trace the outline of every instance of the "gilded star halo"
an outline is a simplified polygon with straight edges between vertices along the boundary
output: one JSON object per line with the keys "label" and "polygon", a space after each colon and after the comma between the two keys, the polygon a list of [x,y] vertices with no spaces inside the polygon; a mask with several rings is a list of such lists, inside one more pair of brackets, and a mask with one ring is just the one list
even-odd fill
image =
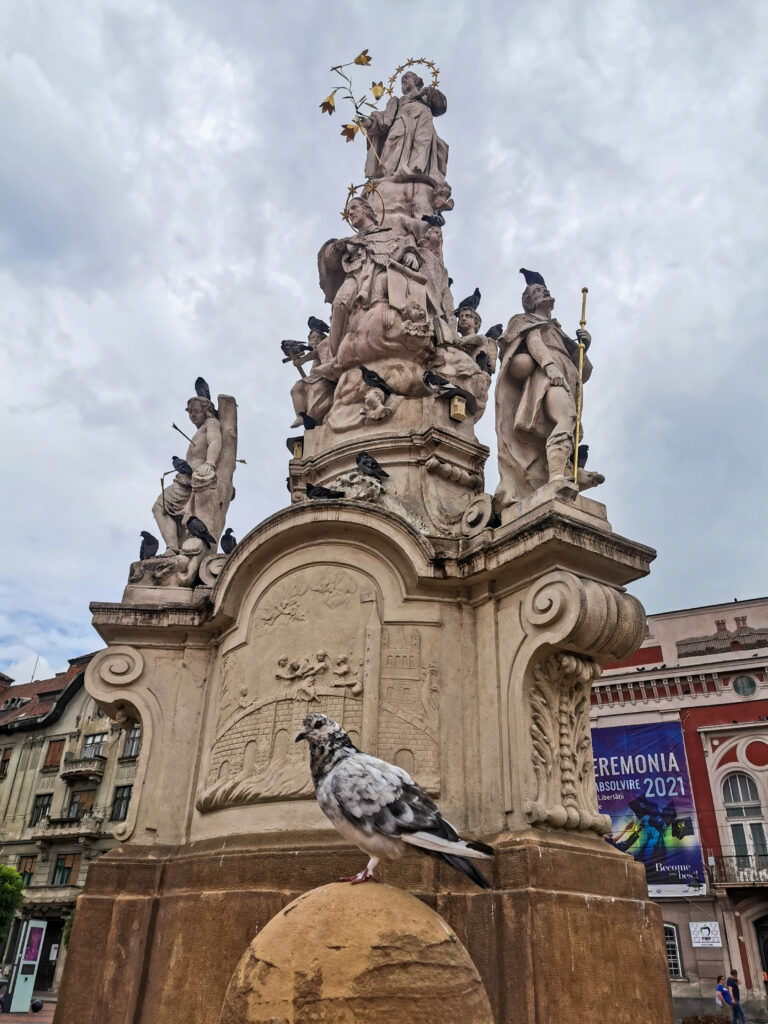
{"label": "gilded star halo", "polygon": [[394,85],[398,77],[407,69],[417,65],[421,65],[431,70],[432,78],[431,86],[437,87],[439,83],[439,70],[434,61],[421,57],[419,58],[410,58],[396,69],[395,73],[389,78],[388,85],[385,91],[390,98],[393,95]]}

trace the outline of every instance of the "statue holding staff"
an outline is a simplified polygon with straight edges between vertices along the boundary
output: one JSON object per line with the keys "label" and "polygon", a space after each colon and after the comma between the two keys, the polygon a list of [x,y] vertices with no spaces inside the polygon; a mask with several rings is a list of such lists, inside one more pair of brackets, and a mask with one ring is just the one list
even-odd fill
{"label": "statue holding staff", "polygon": [[[585,383],[591,375],[592,365],[586,353],[592,340],[588,331],[579,328],[576,342],[568,337],[552,315],[554,300],[540,274],[525,270],[526,286],[522,298],[523,312],[512,317],[499,340],[501,362],[496,392],[496,424],[498,444],[500,481],[493,501],[497,514],[549,483],[565,483],[573,471],[570,465],[574,456],[574,435],[578,416],[577,399],[579,392],[579,350],[582,345],[582,379]],[[600,474],[579,472],[578,487],[583,488],[602,482]]]}

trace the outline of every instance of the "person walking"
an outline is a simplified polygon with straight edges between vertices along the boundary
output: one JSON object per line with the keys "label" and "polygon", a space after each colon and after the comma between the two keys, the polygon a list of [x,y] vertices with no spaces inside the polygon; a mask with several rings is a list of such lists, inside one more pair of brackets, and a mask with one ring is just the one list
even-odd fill
{"label": "person walking", "polygon": [[715,999],[718,1007],[727,1006],[732,1007],[733,1004],[730,992],[725,982],[725,975],[719,975],[717,979]]}
{"label": "person walking", "polygon": [[746,1024],[746,1020],[743,1009],[740,1002],[740,991],[738,981],[738,972],[732,968],[727,982],[727,986],[730,992],[732,1001],[732,1024]]}

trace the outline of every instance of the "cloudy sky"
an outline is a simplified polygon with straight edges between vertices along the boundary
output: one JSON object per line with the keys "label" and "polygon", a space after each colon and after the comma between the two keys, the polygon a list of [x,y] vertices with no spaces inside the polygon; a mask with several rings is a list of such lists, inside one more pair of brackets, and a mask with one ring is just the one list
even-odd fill
{"label": "cloudy sky", "polygon": [[[650,612],[766,594],[765,485],[767,114],[768,6],[755,2],[628,0],[386,3],[231,0],[7,0],[0,8],[0,372],[5,553],[0,566],[0,669],[26,682],[39,656],[38,677],[66,667],[66,659],[102,646],[90,625],[89,600],[119,600],[158,489],[159,474],[185,445],[173,431],[198,373],[239,401],[241,466],[229,521],[239,536],[284,504],[292,370],[280,363],[279,339],[302,336],[308,314],[328,316],[318,287],[315,254],[321,242],[344,231],[339,215],[348,183],[362,180],[363,147],[340,138],[341,118],[321,115],[317,106],[334,84],[328,69],[368,47],[374,65],[357,71],[361,87],[388,76],[409,56],[435,59],[449,104],[438,130],[451,147],[448,174],[457,204],[445,229],[445,254],[457,298],[481,285],[484,323],[505,320],[520,308],[521,264],[544,272],[565,326],[576,328],[582,284],[588,286],[595,373],[584,394],[590,465],[608,478],[595,497],[606,502],[614,529],[659,549],[651,577],[632,587]],[[477,432],[492,445],[492,411]],[[495,451],[489,462],[486,490],[496,488]]]}

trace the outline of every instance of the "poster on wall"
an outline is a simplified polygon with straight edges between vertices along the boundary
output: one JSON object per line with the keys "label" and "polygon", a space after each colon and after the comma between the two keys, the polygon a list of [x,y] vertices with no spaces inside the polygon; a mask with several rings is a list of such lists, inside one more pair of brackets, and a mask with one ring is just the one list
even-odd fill
{"label": "poster on wall", "polygon": [[677,720],[655,723],[592,729],[592,736],[597,792],[600,811],[611,817],[613,827],[610,840],[615,847],[644,865],[650,896],[668,896],[702,894],[705,890],[705,875],[681,727]]}
{"label": "poster on wall", "polygon": [[721,948],[722,944],[718,922],[712,921],[706,921],[704,922],[689,922],[692,946],[702,948]]}

